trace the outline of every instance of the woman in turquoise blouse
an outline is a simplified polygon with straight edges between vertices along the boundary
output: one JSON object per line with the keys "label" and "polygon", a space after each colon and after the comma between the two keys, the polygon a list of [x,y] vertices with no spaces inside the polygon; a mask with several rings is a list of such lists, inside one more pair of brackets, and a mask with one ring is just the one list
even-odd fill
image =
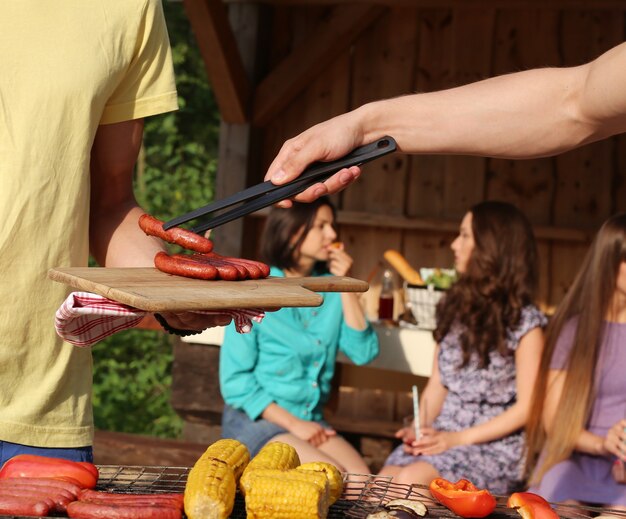
{"label": "woman in turquoise blouse", "polygon": [[[323,408],[330,394],[337,353],[341,351],[357,365],[368,363],[376,357],[379,350],[377,337],[366,317],[355,293],[325,293],[323,305],[315,308],[286,308],[266,314],[263,323],[254,326],[249,334],[238,334],[231,325],[227,328],[220,356],[220,378],[221,392],[226,404],[222,420],[222,436],[245,442],[253,456],[269,440],[281,441],[295,446],[302,462],[325,461],[335,464],[341,471],[360,474],[369,473],[369,469],[358,452],[323,420]],[[353,261],[341,246],[334,243],[337,237],[334,227],[335,211],[329,200],[323,197],[312,204],[295,204],[291,209],[273,208],[267,220],[262,241],[262,257],[272,267],[271,276],[288,277],[331,275],[347,276]]]}

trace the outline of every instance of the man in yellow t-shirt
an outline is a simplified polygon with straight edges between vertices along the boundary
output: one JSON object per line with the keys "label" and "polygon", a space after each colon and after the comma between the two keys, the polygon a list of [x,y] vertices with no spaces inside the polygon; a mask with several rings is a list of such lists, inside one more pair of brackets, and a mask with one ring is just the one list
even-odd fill
{"label": "man in yellow t-shirt", "polygon": [[[86,265],[90,251],[102,266],[152,266],[154,254],[164,246],[159,240],[145,236],[137,226],[140,210],[132,193],[132,173],[142,139],[143,117],[178,109],[169,43],[160,0],[62,0],[54,2],[24,0],[0,3],[0,274],[0,463],[17,453],[29,452],[90,461],[93,430],[91,402],[92,366],[91,352],[60,341],[54,331],[54,313],[68,294],[67,287],[46,279],[49,267]],[[165,314],[168,324],[173,328],[197,330],[227,323],[230,318]]]}

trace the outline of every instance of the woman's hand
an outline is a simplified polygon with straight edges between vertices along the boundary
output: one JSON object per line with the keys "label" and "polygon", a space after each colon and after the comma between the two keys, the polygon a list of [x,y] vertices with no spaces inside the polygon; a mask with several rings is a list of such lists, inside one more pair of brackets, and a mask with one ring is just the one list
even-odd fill
{"label": "woman's hand", "polygon": [[329,437],[337,435],[335,430],[324,428],[321,424],[311,421],[296,419],[293,424],[289,429],[290,433],[299,438],[306,441],[316,448],[327,441]]}
{"label": "woman's hand", "polygon": [[610,428],[603,442],[603,448],[609,453],[613,454],[623,461],[626,461],[626,419],[622,419]]}
{"label": "woman's hand", "polygon": [[454,447],[462,444],[462,432],[457,432],[439,431],[429,427],[422,427],[420,430],[420,438],[415,440],[409,445],[405,447],[405,451],[413,455],[435,455],[446,451]]}
{"label": "woman's hand", "polygon": [[330,273],[336,276],[344,276],[348,275],[353,263],[353,259],[344,249],[343,244],[339,243],[338,246],[336,244],[329,246],[329,255],[328,266]]}

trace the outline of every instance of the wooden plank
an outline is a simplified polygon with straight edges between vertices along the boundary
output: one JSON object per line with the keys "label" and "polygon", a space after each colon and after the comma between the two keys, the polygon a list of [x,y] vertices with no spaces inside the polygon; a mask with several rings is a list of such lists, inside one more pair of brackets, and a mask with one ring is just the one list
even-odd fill
{"label": "wooden plank", "polygon": [[551,288],[550,269],[552,253],[552,243],[545,241],[538,241],[538,275],[539,275],[537,291],[537,302],[541,310],[552,315],[554,308],[551,307]]}
{"label": "wooden plank", "polygon": [[132,466],[142,466],[191,467],[206,450],[209,444],[195,443],[169,439],[165,439],[142,435],[96,430],[94,436],[94,462],[99,465]]}
{"label": "wooden plank", "polygon": [[[451,11],[447,9],[438,9],[434,10],[420,10],[419,15],[417,42],[418,50],[415,83],[417,92],[428,92],[440,90],[452,86],[452,65],[451,60],[453,40]],[[410,217],[421,216],[442,217],[445,211],[444,200],[446,157],[439,155],[417,155],[411,158],[409,176],[407,180],[407,200],[406,215]]]}
{"label": "wooden plank", "polygon": [[[546,7],[546,0],[262,0],[262,3],[278,6],[327,5],[359,4],[382,5],[391,7],[404,6],[432,9],[441,8],[454,8],[477,9],[493,8],[502,10],[506,9],[539,8]],[[623,0],[552,0],[549,6],[561,9],[622,9],[624,5]],[[223,0],[227,3],[243,3],[250,0]]]}
{"label": "wooden plank", "polygon": [[172,389],[171,400],[172,406],[180,416],[186,420],[193,420],[195,416],[209,422],[212,418],[219,423],[219,417],[223,410],[224,401],[221,396],[219,380],[219,346],[202,345],[180,341],[176,341],[174,347],[174,360],[172,368]]}
{"label": "wooden plank", "polygon": [[[458,231],[460,220],[456,219],[432,218],[411,218],[399,216],[374,214],[368,212],[350,211],[339,211],[337,220],[342,225],[365,226],[422,231],[453,233]],[[570,227],[535,225],[533,227],[536,238],[546,240],[553,240],[571,242],[588,242],[595,232],[595,227]]]}
{"label": "wooden plank", "polygon": [[332,16],[323,27],[318,29],[314,38],[300,45],[263,80],[255,92],[253,115],[254,125],[263,126],[273,118],[305,87],[324,70],[327,65],[353,42],[354,38],[370,25],[382,13],[382,8],[375,6],[342,6],[335,9]]}
{"label": "wooden plank", "polygon": [[[453,22],[452,75],[454,83],[460,85],[476,81],[489,76],[491,72],[491,61],[495,16],[494,9],[475,10],[460,8],[453,10]],[[483,199],[484,193],[486,159],[480,157],[446,156],[446,164],[444,196],[445,216],[449,218],[461,218],[470,207]]]}
{"label": "wooden plank", "polygon": [[[560,62],[558,30],[559,26],[559,12],[554,9],[522,9],[517,10],[504,10],[498,14],[494,50],[494,75],[500,75],[521,70],[546,66],[558,66]],[[552,216],[552,202],[555,192],[555,163],[553,158],[529,160],[490,160],[486,186],[485,198],[506,201],[512,203],[525,213],[534,224],[550,225]]]}
{"label": "wooden plank", "polygon": [[315,292],[365,292],[368,288],[367,282],[345,277],[273,278],[240,281],[201,280],[169,275],[152,268],[124,268],[70,267],[51,269],[48,274],[49,278],[77,289],[92,292],[139,309],[152,312],[221,309],[244,308],[277,308],[293,306],[319,306],[323,301],[323,297]]}
{"label": "wooden plank", "polygon": [[626,135],[617,136],[617,166],[614,171],[613,183],[613,202],[612,204],[614,213],[621,212],[626,212]]}
{"label": "wooden plank", "polygon": [[[554,206],[554,224],[570,226],[599,225],[611,212],[611,199],[610,195],[612,174],[615,164],[613,160],[615,141],[611,139],[592,144],[556,157],[557,171],[557,188]],[[577,65],[588,61],[621,41],[623,36],[623,15],[615,11],[575,11],[563,13],[562,26],[562,42],[564,65]],[[581,41],[580,34],[586,34],[585,42]]]}
{"label": "wooden plank", "polygon": [[558,305],[568,290],[580,267],[588,249],[588,244],[568,244],[562,243],[552,245],[551,262],[550,266],[551,276],[550,299],[547,304],[554,307]]}
{"label": "wooden plank", "polygon": [[223,119],[228,122],[235,123],[245,123],[248,119],[248,105],[250,97],[251,89],[228,17],[225,5],[221,0],[183,0],[184,7],[191,24],[194,33]]}
{"label": "wooden plank", "polygon": [[[355,107],[373,100],[409,93],[413,85],[413,74],[415,55],[414,42],[416,37],[417,13],[414,9],[393,9],[384,14],[369,31],[356,42],[354,53],[354,65],[352,83],[352,102]],[[404,187],[408,168],[408,156],[399,154],[393,154],[364,166],[362,175],[356,183],[343,193],[342,208],[357,211],[367,210],[372,213],[403,214],[405,205]]]}
{"label": "wooden plank", "polygon": [[262,173],[258,180],[261,180],[267,168],[286,139],[295,135],[315,124],[349,110],[349,82],[350,56],[348,51],[344,51],[336,57],[323,74],[315,80],[287,106],[280,116],[271,121],[265,128],[263,134],[263,156],[262,161],[264,165]]}

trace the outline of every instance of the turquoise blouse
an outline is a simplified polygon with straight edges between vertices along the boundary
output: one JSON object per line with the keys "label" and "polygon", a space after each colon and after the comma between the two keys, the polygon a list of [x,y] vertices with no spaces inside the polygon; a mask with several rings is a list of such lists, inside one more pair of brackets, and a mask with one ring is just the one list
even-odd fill
{"label": "turquoise blouse", "polygon": [[[342,352],[357,365],[365,364],[377,357],[379,350],[378,338],[370,324],[362,331],[351,328],[344,321],[340,293],[324,293],[324,303],[318,308],[286,308],[267,313],[262,323],[254,325],[249,334],[238,334],[232,324],[227,327],[220,354],[220,384],[222,396],[227,404],[246,413],[253,420],[258,418],[269,404],[274,402],[299,418],[318,421],[322,419],[323,408],[329,396],[338,351]],[[270,276],[284,277],[284,272],[272,266]]]}

